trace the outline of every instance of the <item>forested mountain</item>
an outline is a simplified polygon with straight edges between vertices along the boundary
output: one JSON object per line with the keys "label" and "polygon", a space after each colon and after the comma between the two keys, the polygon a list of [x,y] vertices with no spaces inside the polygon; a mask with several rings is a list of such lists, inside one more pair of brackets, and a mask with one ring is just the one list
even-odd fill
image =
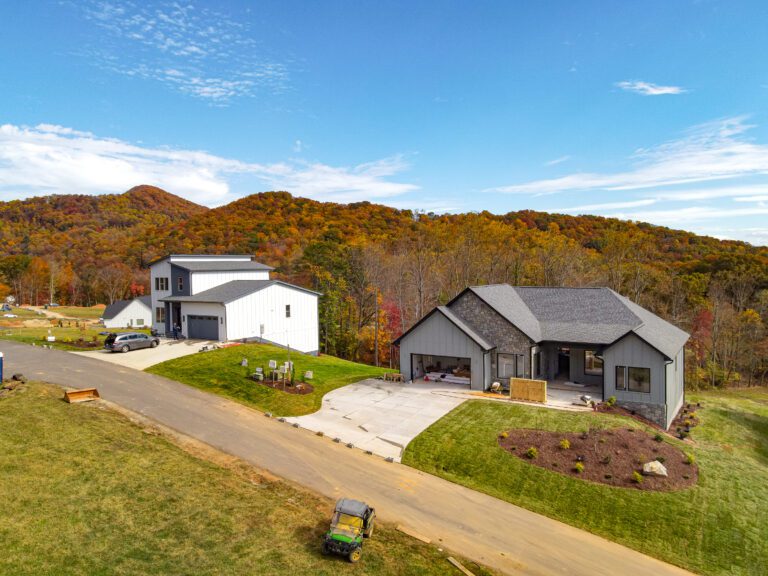
{"label": "forested mountain", "polygon": [[321,290],[321,341],[324,352],[373,362],[377,347],[379,362],[389,362],[389,341],[438,303],[444,303],[468,285],[502,282],[524,285],[607,285],[693,333],[689,380],[696,384],[746,383],[767,377],[768,353],[765,325],[768,320],[768,248],[732,241],[723,241],[662,227],[591,216],[571,216],[524,211],[495,215],[486,212],[454,215],[416,213],[364,202],[344,205],[296,198],[285,192],[259,193],[210,211],[154,187],[139,186],[121,195],[43,197],[0,204],[0,268],[6,285],[3,290],[29,302],[47,302],[52,280],[56,299],[66,303],[88,304],[140,293],[148,288],[146,262],[165,253],[248,253],[276,268],[277,276]]}

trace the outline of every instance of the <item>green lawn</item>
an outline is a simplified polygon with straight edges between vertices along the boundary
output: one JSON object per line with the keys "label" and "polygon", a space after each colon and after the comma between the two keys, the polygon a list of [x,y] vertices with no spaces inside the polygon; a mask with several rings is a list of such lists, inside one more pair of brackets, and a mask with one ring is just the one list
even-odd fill
{"label": "green lawn", "polygon": [[19,319],[39,318],[43,318],[45,316],[35,311],[24,308],[16,307],[12,307],[11,312],[0,312],[0,318],[4,314],[9,313],[17,315]]}
{"label": "green lawn", "polygon": [[[75,321],[71,321],[71,326],[67,326],[68,321],[64,320],[64,327],[59,328],[54,324],[49,327],[10,327],[0,325],[0,340],[11,340],[31,344],[51,344],[56,348],[66,350],[76,350],[81,351],[86,349],[74,346],[70,343],[77,341],[82,337],[88,342],[95,340],[99,345],[92,349],[98,349],[102,346],[106,336],[98,334],[106,330],[102,327],[89,327],[82,331],[78,328],[74,327]],[[51,335],[55,336],[56,341],[52,343],[47,342],[46,338],[50,331]],[[149,330],[131,330],[148,333]]]}
{"label": "green lawn", "polygon": [[[298,374],[313,370],[314,376],[311,382],[315,389],[313,393],[305,395],[295,395],[272,389],[245,377],[260,366],[267,370],[269,360],[276,360],[279,364],[287,360],[287,350],[275,346],[259,344],[247,344],[188,356],[164,362],[151,367],[147,371],[170,378],[207,391],[213,392],[278,416],[294,416],[312,413],[320,408],[322,396],[334,389],[371,377],[379,376],[389,370],[342,360],[331,356],[311,356],[291,351],[291,358]],[[240,365],[242,358],[248,358],[249,367],[245,368]]]}
{"label": "green lawn", "polygon": [[[179,575],[283,574],[304,575],[431,575],[456,574],[439,550],[403,535],[386,525],[379,525],[373,538],[366,543],[361,563],[353,566],[341,558],[321,556],[320,541],[330,518],[331,502],[278,481],[268,480],[240,461],[228,460],[226,468],[193,456],[153,432],[139,428],[120,415],[95,403],[70,405],[61,401],[61,389],[31,382],[0,401],[0,490],[3,495],[0,511],[0,573],[19,576],[48,574],[90,576],[148,574]],[[476,566],[468,565],[477,574],[489,574]]]}
{"label": "green lawn", "polygon": [[648,554],[703,574],[768,575],[768,388],[690,395],[688,401],[703,401],[704,407],[696,411],[703,423],[690,434],[696,447],[684,446],[685,451],[694,453],[700,469],[699,484],[693,488],[676,493],[663,493],[611,487],[590,483],[529,464],[497,447],[497,435],[505,429],[530,428],[557,431],[582,431],[587,427],[640,426],[631,420],[592,413],[572,413],[540,408],[483,401],[467,402],[433,425],[409,444],[403,458],[404,463],[600,535]]}
{"label": "green lawn", "polygon": [[52,307],[48,310],[69,318],[82,319],[97,319],[101,317],[105,309],[103,306],[86,307],[66,306]]}

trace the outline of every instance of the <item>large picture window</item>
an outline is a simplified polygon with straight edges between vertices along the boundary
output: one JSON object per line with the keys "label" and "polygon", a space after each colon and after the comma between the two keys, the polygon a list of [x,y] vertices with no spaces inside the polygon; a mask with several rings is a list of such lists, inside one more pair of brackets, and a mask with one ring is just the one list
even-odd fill
{"label": "large picture window", "polygon": [[627,370],[626,366],[618,366],[618,364],[615,368],[615,390],[626,390],[627,388],[626,370]]}
{"label": "large picture window", "polygon": [[651,373],[649,368],[629,367],[628,370],[628,387],[629,391],[645,393],[649,393],[650,389]]}
{"label": "large picture window", "polygon": [[603,375],[603,360],[598,356],[596,351],[588,350],[584,350],[584,373],[587,375]]}

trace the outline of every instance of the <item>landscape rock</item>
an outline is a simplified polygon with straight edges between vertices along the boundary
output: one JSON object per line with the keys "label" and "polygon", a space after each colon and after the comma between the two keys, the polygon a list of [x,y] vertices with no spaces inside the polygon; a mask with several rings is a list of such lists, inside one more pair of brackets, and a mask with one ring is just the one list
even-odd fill
{"label": "landscape rock", "polygon": [[22,374],[21,373],[17,373],[12,375],[12,380],[17,381],[22,383],[26,383],[27,381],[26,377]]}
{"label": "landscape rock", "polygon": [[653,461],[645,463],[642,470],[642,474],[646,476],[663,477],[667,477],[668,475],[666,467],[660,462],[654,459]]}

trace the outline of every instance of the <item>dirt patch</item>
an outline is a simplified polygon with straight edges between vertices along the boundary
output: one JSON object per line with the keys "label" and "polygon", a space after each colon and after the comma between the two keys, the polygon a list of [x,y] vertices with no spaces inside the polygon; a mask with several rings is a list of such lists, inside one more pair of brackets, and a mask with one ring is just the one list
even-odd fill
{"label": "dirt patch", "polygon": [[[314,393],[314,387],[308,383],[296,383],[292,385],[289,383],[283,383],[283,381],[261,380],[263,381],[255,380],[253,381],[273,389],[290,394],[299,395],[304,395]],[[252,378],[248,378],[249,380],[253,380]]]}
{"label": "dirt patch", "polygon": [[[698,477],[697,465],[687,463],[687,457],[681,450],[662,440],[658,441],[642,430],[631,428],[617,428],[609,430],[594,430],[587,433],[560,433],[525,429],[511,430],[499,436],[499,445],[507,451],[531,464],[566,475],[594,482],[617,487],[659,491],[676,491],[695,485]],[[659,460],[667,469],[668,477],[643,476],[641,482],[634,482],[633,473],[642,471],[643,464],[653,460]],[[530,458],[527,453],[532,446],[537,452],[536,458]],[[583,469],[580,473],[576,471],[577,463],[582,463]],[[569,448],[562,448],[565,439]]]}
{"label": "dirt patch", "polygon": [[102,343],[99,341],[94,342],[92,341],[70,341],[62,340],[60,343],[64,344],[70,347],[93,350],[94,349],[98,349],[102,347]]}

